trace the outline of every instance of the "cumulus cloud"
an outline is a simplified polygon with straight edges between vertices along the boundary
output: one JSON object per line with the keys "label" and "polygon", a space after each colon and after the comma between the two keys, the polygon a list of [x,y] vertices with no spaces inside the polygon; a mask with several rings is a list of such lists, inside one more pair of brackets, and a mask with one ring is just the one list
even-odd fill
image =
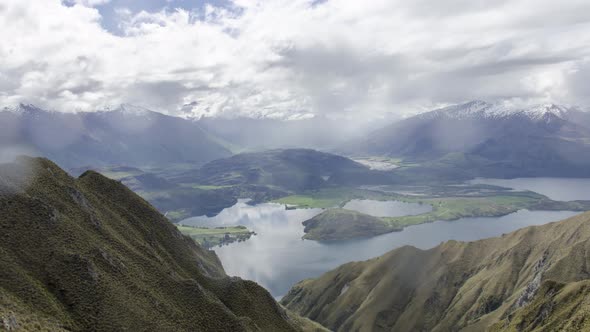
{"label": "cumulus cloud", "polygon": [[0,0],[0,98],[4,104],[25,102],[63,111],[92,110],[119,103],[131,103],[168,113],[198,116],[244,116],[286,118],[307,117],[317,113],[356,117],[378,116],[393,112],[411,112],[436,105],[475,99],[515,99],[533,102],[551,101],[575,104],[588,102],[587,84],[590,50],[590,2],[582,0],[551,1],[547,0],[480,1],[378,0],[367,2],[336,0],[319,1],[303,0],[235,0],[225,7],[209,5],[197,10],[165,9],[157,12],[117,10],[121,34],[115,35],[101,26],[102,16],[94,6],[108,2],[103,0],[76,0],[74,6],[55,0],[38,1]]}

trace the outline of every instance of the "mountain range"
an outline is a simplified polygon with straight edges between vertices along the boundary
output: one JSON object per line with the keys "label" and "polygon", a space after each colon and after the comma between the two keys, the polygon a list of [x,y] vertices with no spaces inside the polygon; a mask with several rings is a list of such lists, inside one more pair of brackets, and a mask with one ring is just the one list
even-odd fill
{"label": "mountain range", "polygon": [[480,176],[508,178],[526,176],[590,177],[590,113],[577,108],[550,104],[520,108],[478,101],[473,101],[420,114],[391,124],[367,134],[368,126],[353,135],[338,130],[350,126],[345,120],[331,120],[323,117],[286,121],[267,119],[188,119],[166,115],[135,106],[123,105],[111,110],[85,113],[62,113],[43,110],[31,105],[21,105],[0,110],[0,159],[7,160],[18,154],[36,155],[48,157],[67,169],[100,167],[110,165],[165,168],[173,164],[191,164],[194,169],[210,161],[231,156],[233,152],[292,146],[305,147],[321,147],[337,153],[352,156],[382,156],[399,158],[422,167],[410,170],[408,176],[398,172],[401,178],[417,178],[416,174],[431,174],[438,178],[466,178]]}
{"label": "mountain range", "polygon": [[[468,168],[478,176],[516,177],[521,176],[590,176],[590,113],[574,108],[551,104],[522,108],[513,108],[481,101],[473,101],[420,114],[389,125],[372,133],[365,138],[348,144],[340,149],[345,153],[355,155],[376,155],[396,157],[419,162],[443,160],[448,163],[452,159],[461,159],[461,163],[455,161],[455,167]],[[471,165],[466,164],[465,160],[470,161]]]}
{"label": "mountain range", "polygon": [[43,156],[51,159],[64,168],[70,168],[88,166],[97,167],[107,165],[146,166],[163,166],[174,163],[201,163],[231,155],[230,151],[223,143],[207,133],[196,122],[151,111],[136,106],[124,105],[112,110],[95,112],[62,113],[43,110],[32,105],[21,105],[0,110],[0,149],[4,155],[5,161],[15,155],[22,154]]}
{"label": "mountain range", "polygon": [[336,146],[342,142],[344,137],[358,137],[360,129],[375,128],[375,123],[362,124],[344,120],[331,120],[321,116],[309,119],[290,120],[237,118],[232,119],[218,118],[208,118],[196,119],[171,116],[129,104],[94,112],[61,112],[42,109],[33,105],[20,104],[16,106],[0,108],[0,158],[6,161],[19,154],[43,156],[49,158],[67,169],[118,165],[163,167],[171,164],[192,163],[199,165],[212,160],[228,156],[237,151],[249,151],[290,147],[325,148]]}

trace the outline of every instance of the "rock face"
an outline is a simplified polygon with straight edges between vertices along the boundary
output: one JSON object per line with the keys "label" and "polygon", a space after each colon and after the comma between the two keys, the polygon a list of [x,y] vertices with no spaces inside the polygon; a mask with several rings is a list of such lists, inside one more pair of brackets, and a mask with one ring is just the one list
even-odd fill
{"label": "rock face", "polygon": [[307,321],[292,315],[279,306],[267,291],[253,282],[226,276],[218,259],[212,251],[205,250],[183,235],[164,217],[145,201],[121,184],[89,170],[75,180],[47,159],[22,158],[17,163],[0,165],[0,319],[5,330],[21,329],[25,331],[43,329],[54,331],[196,331],[295,331],[305,329]]}
{"label": "rock face", "polygon": [[426,251],[407,246],[394,250],[380,257],[363,262],[348,263],[316,279],[299,282],[281,301],[287,308],[312,319],[335,331],[582,331],[590,330],[590,273],[588,269],[590,261],[590,213],[585,213],[566,220],[541,226],[525,228],[501,237],[466,243],[450,241]]}

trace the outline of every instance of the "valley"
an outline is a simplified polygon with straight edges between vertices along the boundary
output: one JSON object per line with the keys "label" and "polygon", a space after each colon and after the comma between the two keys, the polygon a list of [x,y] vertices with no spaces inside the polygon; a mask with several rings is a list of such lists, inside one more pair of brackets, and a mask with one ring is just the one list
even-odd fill
{"label": "valley", "polygon": [[513,1],[190,0],[0,0],[0,328],[0,332],[567,332],[590,332],[590,26],[590,0]]}
{"label": "valley", "polygon": [[[297,281],[318,276],[346,262],[369,259],[383,254],[392,249],[406,245],[410,245],[423,249],[428,249],[448,240],[469,241],[501,235],[529,225],[539,225],[567,218],[579,213],[568,209],[584,210],[587,203],[554,201],[543,195],[527,191],[522,186],[519,191],[485,184],[463,184],[447,186],[370,186],[371,190],[355,188],[333,188],[288,198],[294,200],[263,203],[252,205],[244,200],[212,217],[196,217],[183,220],[182,224],[203,227],[225,227],[242,225],[258,234],[246,241],[213,248],[220,258],[228,273],[254,280],[268,289],[275,297],[282,296]],[[307,240],[304,223],[326,212],[339,211],[338,206],[344,207],[354,202],[373,202],[370,207],[376,215],[385,208],[373,204],[388,204],[395,201],[410,205],[386,205],[387,209],[381,215],[400,215],[396,217],[375,217],[355,211],[351,214],[364,216],[379,223],[371,230],[383,228],[382,219],[410,219],[431,213],[426,211],[429,205],[416,203],[429,200],[433,202],[444,201],[452,212],[472,213],[466,216],[454,217],[452,221],[441,219],[432,222],[407,225],[394,232],[389,228],[381,230],[380,236],[363,229],[363,236],[338,238],[330,241]],[[561,188],[570,179],[543,179],[545,187]],[[477,216],[493,207],[497,216]],[[590,185],[590,179],[577,179],[581,186]],[[285,203],[297,203],[301,203],[300,207],[294,209]],[[333,219],[336,223],[346,221],[347,216]],[[442,209],[438,212],[442,215],[453,215]],[[368,223],[353,223],[363,228]],[[347,237],[352,233],[345,227]],[[540,210],[532,210],[536,203]],[[329,234],[338,234],[333,228]],[[579,193],[581,199],[585,191]]]}
{"label": "valley", "polygon": [[[521,187],[517,190],[496,185],[484,179],[467,182],[455,182],[450,178],[441,178],[433,183],[415,179],[395,184],[396,175],[406,169],[416,169],[422,166],[402,166],[389,171],[373,170],[348,158],[306,149],[286,149],[254,153],[239,154],[229,158],[217,160],[197,168],[187,165],[179,165],[162,169],[153,168],[146,171],[131,167],[111,167],[102,169],[103,174],[120,181],[135,191],[155,206],[174,223],[195,216],[213,216],[234,205],[241,199],[248,199],[250,205],[271,202],[285,205],[288,209],[317,208],[326,210],[304,222],[304,239],[320,241],[340,241],[374,236],[391,232],[401,231],[405,227],[442,220],[447,221],[475,217],[500,217],[523,209],[546,211],[585,211],[590,209],[590,201],[577,199],[570,201],[555,200]],[[396,215],[375,215],[370,209],[359,211],[346,205],[358,200],[404,204],[415,204],[427,208],[419,213],[408,213]],[[211,231],[192,229],[191,233],[201,242]],[[218,245],[225,234],[220,233],[209,239],[208,246]]]}
{"label": "valley", "polygon": [[[222,277],[226,274],[254,281],[268,291],[272,297],[296,312],[336,330],[346,330],[355,325],[341,317],[343,311],[322,303],[320,310],[312,303],[334,296],[332,287],[321,293],[313,283],[322,284],[334,269],[344,269],[353,263],[363,267],[352,275],[372,268],[353,261],[377,260],[409,246],[430,252],[452,241],[476,241],[492,237],[501,237],[522,227],[542,225],[570,217],[590,209],[590,198],[586,189],[590,186],[590,178],[573,178],[584,175],[581,159],[561,170],[570,178],[542,177],[555,175],[556,168],[549,169],[534,159],[538,154],[531,155],[527,161],[512,159],[511,152],[498,159],[489,154],[474,153],[474,145],[467,148],[455,142],[444,149],[421,151],[429,144],[402,151],[383,151],[378,155],[337,154],[306,148],[282,148],[225,155],[211,160],[182,158],[177,162],[146,164],[123,161],[117,164],[88,166],[74,165],[67,170],[81,179],[91,174],[101,173],[119,186],[124,185],[143,198],[142,204],[151,204],[189,241],[212,256],[211,261]],[[451,116],[452,121],[463,121],[488,110],[485,104],[469,104],[474,111],[465,115],[454,109],[419,116],[409,122],[437,121],[437,126],[448,126],[447,112],[463,114],[458,118]],[[380,314],[380,306],[377,315],[387,316],[389,320],[366,318],[359,312],[360,322],[380,325],[397,324],[392,313]],[[300,324],[312,327],[312,323],[290,312],[284,312],[290,319],[285,327],[297,329]],[[112,116],[134,117],[145,113],[122,110]],[[330,280],[343,294],[348,293],[351,285]],[[528,169],[532,178],[514,178],[523,174]],[[466,326],[474,324],[470,317],[460,322]],[[404,318],[402,324],[412,324],[412,320]],[[224,140],[208,136],[219,144]],[[78,181],[64,176],[65,182]],[[48,166],[52,172],[60,172],[53,166]],[[505,178],[486,178],[500,174]],[[162,117],[162,121],[179,121]],[[353,301],[350,308],[360,305]],[[233,144],[232,151],[240,150]],[[498,133],[492,130],[490,138]]]}
{"label": "valley", "polygon": [[344,263],[374,258],[400,246],[409,245],[424,249],[428,249],[448,240],[468,241],[495,236],[510,232],[525,226],[542,224],[563,219],[578,214],[572,211],[533,211],[523,210],[500,217],[463,218],[453,221],[439,221],[407,227],[401,231],[388,233],[371,237],[340,241],[316,241],[301,239],[305,235],[302,223],[321,213],[322,209],[306,209],[286,210],[284,205],[265,203],[252,206],[241,202],[223,211],[215,217],[198,217],[185,220],[183,224],[204,227],[242,225],[258,234],[246,241],[213,248],[219,257],[228,274],[235,275],[255,281],[270,291],[273,296],[278,297],[283,296],[297,281],[318,276]]}

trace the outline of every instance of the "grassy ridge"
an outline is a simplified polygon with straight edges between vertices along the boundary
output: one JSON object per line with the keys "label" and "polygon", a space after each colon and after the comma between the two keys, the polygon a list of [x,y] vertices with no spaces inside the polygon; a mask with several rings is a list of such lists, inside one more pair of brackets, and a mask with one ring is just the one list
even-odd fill
{"label": "grassy ridge", "polygon": [[64,330],[73,331],[285,331],[308,330],[305,320],[293,319],[277,304],[270,294],[256,283],[226,276],[217,256],[185,236],[151,205],[118,182],[90,170],[75,180],[49,160],[24,158],[17,164],[0,165],[0,298],[0,320],[25,331],[35,330],[39,327],[54,331]]}
{"label": "grassy ridge", "polygon": [[300,314],[315,320],[334,331],[578,331],[590,331],[590,280],[586,264],[590,259],[590,213],[584,213],[563,221],[525,228],[502,236],[471,242],[449,241],[429,250],[422,250],[409,246],[399,248],[371,260],[347,263],[315,279],[308,279],[296,284],[283,299],[282,304]]}

